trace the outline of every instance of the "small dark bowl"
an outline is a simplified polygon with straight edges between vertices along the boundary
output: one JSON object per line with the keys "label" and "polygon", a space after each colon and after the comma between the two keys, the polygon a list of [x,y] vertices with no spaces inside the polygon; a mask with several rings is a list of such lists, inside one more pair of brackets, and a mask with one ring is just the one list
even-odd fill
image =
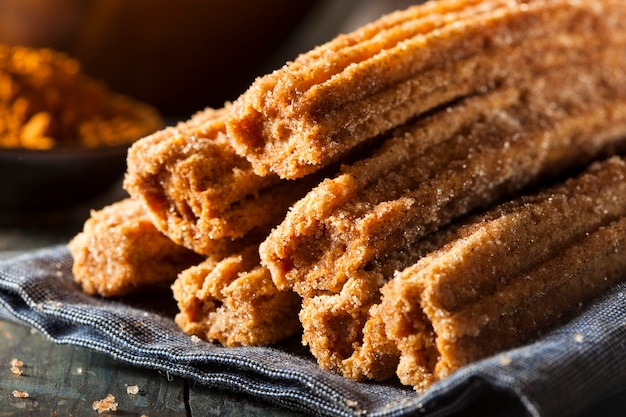
{"label": "small dark bowl", "polygon": [[11,149],[0,149],[0,212],[33,211],[69,207],[88,200],[102,194],[123,176],[126,168],[126,156],[129,145],[110,147],[86,148],[62,148],[46,150]]}

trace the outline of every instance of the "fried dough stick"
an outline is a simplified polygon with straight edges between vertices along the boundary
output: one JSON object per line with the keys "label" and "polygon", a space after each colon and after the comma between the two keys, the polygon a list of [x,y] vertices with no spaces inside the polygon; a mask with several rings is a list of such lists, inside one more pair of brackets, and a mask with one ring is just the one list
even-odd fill
{"label": "fried dough stick", "polygon": [[258,247],[250,246],[242,251],[223,258],[212,256],[201,263],[182,272],[172,286],[174,297],[177,301],[180,312],[175,316],[175,321],[184,332],[197,336],[205,340],[216,341],[225,346],[256,346],[273,344],[295,334],[301,328],[298,318],[300,299],[295,293],[278,291],[272,281],[268,271],[259,265]]}
{"label": "fried dough stick", "polygon": [[303,299],[299,317],[303,327],[303,343],[309,346],[310,351],[322,368],[341,374],[352,380],[362,380],[366,379],[385,380],[395,374],[399,358],[399,351],[396,344],[387,338],[382,317],[369,310],[378,308],[380,300],[380,288],[393,277],[394,273],[414,264],[424,256],[440,247],[456,231],[456,226],[451,226],[373,262],[350,277],[338,294],[325,294]]}
{"label": "fried dough stick", "polygon": [[386,335],[397,344],[401,352],[401,360],[397,372],[402,382],[420,391],[466,364],[524,342],[578,310],[580,306],[626,277],[626,162],[616,157],[604,162],[592,165],[586,173],[546,192],[505,204],[482,218],[459,229],[458,238],[401,272],[382,289],[383,296],[379,311],[386,325]]}
{"label": "fried dough stick", "polygon": [[263,235],[284,216],[290,204],[303,195],[312,185],[306,182],[293,182],[278,184],[279,178],[273,175],[262,177],[255,174],[246,160],[236,155],[226,140],[224,122],[229,112],[230,105],[220,109],[206,109],[175,127],[169,127],[143,139],[134,144],[128,154],[128,168],[124,183],[125,188],[132,196],[145,204],[156,227],[173,241],[198,253],[210,255],[216,250],[215,243],[225,238],[238,239],[251,232],[255,235]]}
{"label": "fried dough stick", "polygon": [[72,269],[76,283],[81,284],[83,291],[90,295],[98,294],[105,297],[121,296],[156,287],[168,287],[176,278],[178,273],[201,261],[202,257],[185,248],[175,244],[163,235],[153,226],[143,206],[137,200],[125,199],[96,211],[92,211],[91,216],[85,223],[83,230],[72,239],[68,245],[74,261]]}
{"label": "fried dough stick", "polygon": [[68,246],[74,258],[73,272],[76,280],[87,294],[107,297],[122,296],[157,287],[166,287],[171,285],[180,310],[175,320],[183,331],[230,346],[272,344],[292,335],[301,328],[298,318],[300,298],[292,292],[281,292],[276,289],[267,270],[259,265],[258,246],[241,247],[236,244],[225,244],[208,259],[172,242],[154,227],[141,203],[129,198],[112,204],[92,214],[85,224],[84,230],[72,239]]}
{"label": "fried dough stick", "polygon": [[601,53],[592,65],[573,65],[543,74],[516,87],[507,86],[464,100],[418,121],[385,142],[376,154],[347,167],[336,178],[326,180],[295,204],[284,220],[261,245],[262,263],[268,267],[277,286],[282,289],[292,288],[304,298],[327,292],[338,293],[349,277],[372,260],[399,249],[469,212],[492,203],[542,177],[588,162],[606,148],[622,145],[626,136],[626,55],[621,47]]}
{"label": "fried dough stick", "polygon": [[545,69],[576,62],[592,62],[588,54],[605,48],[624,36],[626,13],[621,0],[602,0],[593,2],[560,0],[493,0],[475,1],[443,0],[420,5],[388,15],[347,35],[343,35],[300,56],[293,62],[255,81],[248,90],[234,102],[232,115],[227,122],[228,133],[236,151],[249,160],[257,173],[265,175],[272,171],[285,178],[297,178],[314,171],[359,144],[434,108],[502,83],[514,84]]}

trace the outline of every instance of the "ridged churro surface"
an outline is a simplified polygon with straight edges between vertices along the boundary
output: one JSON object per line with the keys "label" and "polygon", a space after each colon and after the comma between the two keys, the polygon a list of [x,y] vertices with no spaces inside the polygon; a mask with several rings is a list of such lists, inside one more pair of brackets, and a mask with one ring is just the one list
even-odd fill
{"label": "ridged churro surface", "polygon": [[272,281],[267,270],[259,265],[258,251],[254,245],[224,258],[210,257],[205,261],[182,272],[172,287],[180,311],[176,316],[175,320],[182,330],[205,340],[216,341],[226,346],[255,346],[273,344],[295,334],[300,328],[298,314],[300,299],[294,292],[279,292]]}
{"label": "ridged churro surface", "polygon": [[294,205],[284,220],[261,245],[261,257],[279,288],[292,288],[304,297],[328,291],[339,292],[351,275],[376,258],[403,247],[463,215],[492,203],[539,179],[582,165],[606,150],[623,146],[626,133],[626,54],[618,53],[624,50],[624,44],[598,54],[592,64],[572,65],[538,74],[533,79],[515,86],[505,86],[465,99],[406,126],[385,142],[375,154],[346,167],[340,175],[324,181]]}
{"label": "ridged churro surface", "polygon": [[602,163],[596,163],[583,174],[549,190],[505,204],[460,228],[456,238],[400,273],[382,289],[383,296],[379,311],[386,325],[386,335],[396,342],[402,354],[397,373],[402,382],[422,391],[436,380],[446,376],[468,363],[524,342],[578,310],[583,304],[626,277],[626,162],[616,157]]}
{"label": "ridged churro surface", "polygon": [[246,160],[235,155],[223,137],[225,117],[229,110],[225,109],[207,109],[194,115],[190,120],[155,133],[135,143],[128,153],[128,168],[124,183],[125,187],[133,197],[144,201],[156,226],[174,241],[199,253],[212,254],[214,241],[224,237],[234,238],[240,237],[255,226],[247,222],[229,222],[222,219],[222,214],[230,209],[231,205],[272,181],[253,174]]}
{"label": "ridged churro surface", "polygon": [[161,234],[152,224],[143,206],[135,200],[125,199],[91,213],[91,217],[85,222],[83,230],[72,239],[68,245],[73,257],[73,272],[76,282],[80,284],[84,292],[92,295],[96,294],[107,297],[120,296],[149,290],[155,287],[168,287],[176,278],[178,273],[200,261],[202,257],[183,247],[177,245]]}
{"label": "ridged churro surface", "polygon": [[210,255],[216,252],[225,241],[247,237],[239,249],[255,240],[246,235],[258,236],[266,233],[283,218],[289,206],[308,191],[313,185],[311,177],[301,181],[280,182],[275,175],[262,177],[255,174],[247,161],[234,153],[225,134],[224,122],[230,111],[227,106],[221,109],[206,109],[174,127],[169,127],[139,141],[130,149],[128,157],[128,168],[124,183],[125,187],[133,197],[144,202],[156,227],[175,242],[202,254]]}
{"label": "ridged churro surface", "polygon": [[399,355],[393,342],[380,329],[386,318],[378,316],[379,289],[398,271],[410,266],[458,226],[442,227],[474,210],[484,208],[503,198],[514,196],[523,187],[580,166],[603,153],[623,146],[626,135],[626,92],[624,88],[626,60],[609,49],[597,59],[606,65],[574,65],[539,74],[533,79],[514,87],[504,86],[461,101],[399,130],[372,156],[347,167],[334,179],[324,181],[296,205],[262,245],[261,254],[279,287],[293,289],[304,297],[300,318],[304,328],[303,339],[321,366],[353,379],[385,379],[395,371]]}
{"label": "ridged churro surface", "polygon": [[285,178],[296,178],[310,173],[359,144],[434,108],[502,83],[516,83],[519,79],[532,78],[537,71],[582,59],[587,53],[613,43],[616,36],[623,36],[626,13],[620,0],[610,0],[574,2],[569,0],[496,0],[474,1],[442,0],[421,5],[388,15],[352,33],[341,36],[304,54],[272,73],[258,79],[233,105],[233,115],[226,121],[228,133],[237,152],[248,159],[259,174],[273,172]]}
{"label": "ridged churro surface", "polygon": [[393,277],[394,273],[414,264],[424,256],[440,247],[454,232],[457,227],[449,227],[372,262],[364,268],[352,274],[339,293],[330,293],[304,298],[299,317],[303,327],[303,342],[307,345],[321,367],[343,375],[354,380],[374,379],[385,380],[395,373],[399,358],[399,352],[395,343],[386,337],[382,316],[374,313],[380,301],[380,288]]}
{"label": "ridged churro surface", "polygon": [[[354,380],[386,380],[395,376],[420,392],[468,363],[527,341],[576,312],[580,306],[626,277],[626,161],[617,155],[626,155],[626,8],[621,0],[435,0],[386,16],[297,57],[278,70],[256,80],[237,100],[221,109],[205,109],[181,124],[161,130],[135,143],[130,150],[124,186],[132,196],[128,215],[118,208],[114,213],[128,229],[112,228],[104,244],[85,242],[85,232],[72,242],[73,252],[113,247],[113,235],[131,236],[129,220],[146,229],[145,238],[159,243],[137,262],[157,266],[169,246],[202,254],[202,261],[182,271],[171,287],[180,310],[175,319],[183,332],[230,347],[274,344],[302,330],[302,340],[321,367]],[[100,292],[105,278],[79,278],[80,268],[91,273],[76,257],[77,278],[89,293]],[[131,262],[108,254],[108,262],[135,267]],[[125,282],[142,282],[141,271]]]}

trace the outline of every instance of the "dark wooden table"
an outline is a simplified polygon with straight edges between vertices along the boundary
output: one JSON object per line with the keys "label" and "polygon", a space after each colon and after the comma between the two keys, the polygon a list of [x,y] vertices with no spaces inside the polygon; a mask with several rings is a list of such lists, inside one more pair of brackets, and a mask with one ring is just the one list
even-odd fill
{"label": "dark wooden table", "polygon": [[[105,355],[82,348],[51,343],[40,334],[25,326],[0,319],[0,416],[83,416],[98,415],[91,404],[112,394],[118,406],[116,411],[101,414],[115,416],[145,416],[149,417],[168,416],[267,416],[292,417],[298,414],[237,394],[211,389],[184,379],[172,377],[153,370],[134,367],[117,361]],[[14,391],[28,394],[27,399],[14,396]],[[14,358],[24,365],[12,367],[11,363]]]}

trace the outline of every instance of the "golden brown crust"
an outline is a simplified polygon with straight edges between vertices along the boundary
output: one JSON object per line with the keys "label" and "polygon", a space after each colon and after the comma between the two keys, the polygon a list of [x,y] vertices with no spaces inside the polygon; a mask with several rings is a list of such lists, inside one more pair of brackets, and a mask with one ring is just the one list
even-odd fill
{"label": "golden brown crust", "polygon": [[[130,151],[125,188],[147,207],[151,222],[173,241],[210,257],[182,272],[172,286],[180,311],[175,320],[184,332],[228,346],[272,344],[296,333],[302,325],[303,341],[321,366],[355,380],[384,380],[396,373],[402,382],[421,390],[467,363],[531,337],[619,279],[626,279],[626,164],[618,158],[591,167],[585,175],[542,193],[507,203],[464,224],[458,219],[517,195],[525,186],[566,173],[626,144],[626,12],[620,0],[591,2],[564,0],[440,0],[391,14],[302,55],[276,72],[258,80],[230,107],[207,109],[175,127],[165,129],[138,142]],[[320,182],[319,169],[349,156],[359,161],[343,167],[340,174]],[[369,156],[356,155],[355,147]]]}
{"label": "golden brown crust", "polygon": [[302,306],[299,317],[303,327],[303,343],[307,345],[321,367],[342,375],[353,380],[362,380],[367,379],[384,380],[394,375],[399,358],[399,352],[394,342],[386,337],[384,326],[380,320],[370,320],[370,309],[377,306],[380,296],[379,289],[384,281],[381,275],[376,281],[369,277],[356,276],[350,279],[339,294],[322,295],[303,299]]}
{"label": "golden brown crust", "polygon": [[[399,353],[394,343],[389,343],[383,331],[375,334],[383,337],[371,337],[372,333],[368,333],[364,329],[371,306],[379,303],[379,289],[382,284],[368,277],[352,277],[346,284],[340,294],[323,295],[304,299],[299,317],[303,325],[303,343],[307,345],[321,367],[343,375],[354,380],[361,380],[366,378],[382,380],[394,375],[396,369]],[[375,360],[367,361],[366,349],[371,353]],[[365,333],[370,337],[364,341]]]}
{"label": "golden brown crust", "polygon": [[615,52],[624,48],[620,46],[601,53],[591,65],[572,65],[545,73],[515,87],[506,86],[469,98],[409,125],[383,144],[374,155],[345,168],[336,178],[326,180],[295,204],[285,219],[261,245],[261,257],[279,288],[292,288],[302,296],[310,296],[327,291],[338,292],[351,275],[373,259],[400,248],[470,211],[490,204],[547,174],[557,173],[589,161],[604,149],[622,143],[626,132],[626,57]]}
{"label": "golden brown crust", "polygon": [[374,379],[385,380],[394,374],[399,360],[399,352],[394,342],[389,340],[386,336],[382,317],[375,313],[380,301],[380,289],[398,271],[412,265],[424,256],[438,248],[455,233],[456,226],[452,226],[401,249],[374,260],[361,270],[352,274],[339,293],[330,293],[304,298],[299,317],[303,327],[303,343],[307,345],[321,367],[343,375],[354,380]]}
{"label": "golden brown crust", "polygon": [[608,15],[625,17],[623,5],[617,0],[604,0],[600,2],[573,2],[566,0],[461,2],[453,0],[432,2],[387,16],[353,33],[342,36],[305,54],[273,73],[259,79],[234,104],[233,117],[227,121],[228,133],[237,152],[249,159],[257,173],[274,172],[285,178],[295,178],[307,174],[348,151],[356,145],[433,108],[504,82],[512,83],[533,76],[535,72],[581,59],[587,61],[584,55],[610,44],[624,33],[623,18],[604,19]]}
{"label": "golden brown crust", "polygon": [[216,341],[226,346],[255,346],[273,344],[295,334],[300,328],[297,315],[300,305],[300,299],[295,293],[278,291],[272,281],[267,270],[260,266],[256,246],[251,246],[236,254],[220,259],[214,256],[182,272],[172,286],[174,297],[177,301],[180,311],[176,316],[175,321],[184,332],[197,336],[205,340]]}
{"label": "golden brown crust", "polygon": [[507,203],[459,229],[457,238],[400,273],[382,289],[383,296],[379,312],[384,318],[387,336],[396,342],[402,354],[397,373],[402,382],[420,390],[468,363],[525,341],[578,309],[580,305],[625,278],[626,252],[626,165],[623,159],[613,158],[605,162],[595,164],[582,175],[544,192]]}
{"label": "golden brown crust", "polygon": [[174,241],[199,253],[208,254],[215,252],[215,242],[223,237],[238,238],[254,227],[248,223],[234,223],[221,220],[220,215],[229,209],[231,204],[262,187],[271,183],[271,179],[262,178],[252,173],[247,162],[233,153],[224,137],[224,119],[228,111],[227,107],[219,110],[206,109],[185,122],[155,133],[135,143],[128,152],[128,169],[123,185],[133,197],[144,202],[156,227]]}
{"label": "golden brown crust", "polygon": [[[456,225],[442,230],[442,226],[474,209],[487,206],[540,178],[559,173],[597,157],[605,149],[622,144],[626,129],[625,59],[610,49],[598,56],[593,65],[573,65],[541,74],[515,87],[505,86],[464,100],[401,129],[371,157],[344,168],[338,177],[323,182],[295,205],[285,219],[261,246],[261,255],[278,287],[293,289],[304,297],[300,318],[304,328],[303,339],[321,366],[355,380],[388,378],[395,370],[399,356],[395,347],[380,328],[386,319],[378,314],[379,289],[395,272],[411,265],[455,231]],[[424,348],[427,363],[433,362],[433,346]],[[422,340],[410,342],[428,345],[430,340],[419,333]]]}
{"label": "golden brown crust", "polygon": [[226,240],[243,239],[243,243],[234,242],[228,246],[230,250],[241,250],[245,245],[254,243],[283,218],[289,206],[312,187],[311,180],[282,182],[274,175],[263,177],[256,175],[247,161],[234,153],[225,134],[224,123],[230,112],[230,105],[220,109],[204,109],[185,122],[155,133],[135,143],[128,153],[128,168],[124,183],[125,187],[133,197],[144,202],[156,227],[175,242],[202,254],[210,255],[220,250]]}
{"label": "golden brown crust", "polygon": [[73,257],[73,272],[76,282],[80,284],[84,292],[91,295],[97,294],[107,297],[120,296],[144,291],[157,287],[166,287],[174,281],[179,272],[200,261],[201,257],[187,249],[173,243],[159,232],[150,221],[144,208],[139,202],[131,199],[125,199],[97,211],[93,211],[90,218],[85,222],[83,231],[75,236],[68,245]]}

